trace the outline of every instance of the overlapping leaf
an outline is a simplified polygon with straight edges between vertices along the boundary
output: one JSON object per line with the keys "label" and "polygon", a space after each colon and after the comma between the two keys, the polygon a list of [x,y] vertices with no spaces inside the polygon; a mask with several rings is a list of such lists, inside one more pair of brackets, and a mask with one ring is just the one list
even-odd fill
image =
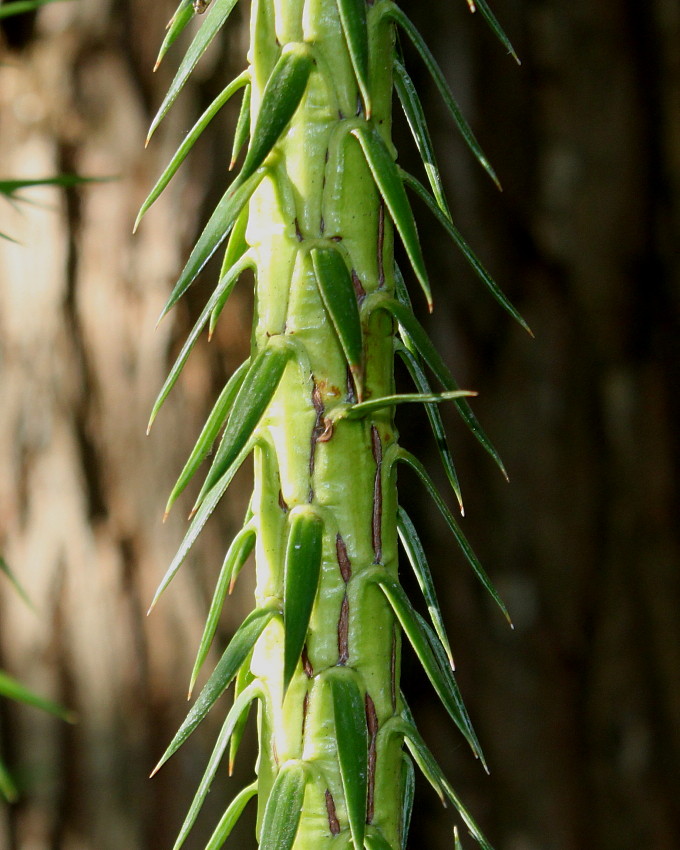
{"label": "overlapping leaf", "polygon": [[233,170],[237,159],[250,134],[250,119],[251,105],[252,87],[249,83],[245,88],[234,134],[229,170]]}
{"label": "overlapping leaf", "polygon": [[[229,745],[230,750],[229,755],[229,775],[232,776],[236,757],[239,748],[245,731],[252,702],[240,716],[233,729]],[[235,680],[234,693],[235,700],[256,678],[250,669],[252,657],[252,652],[246,658],[239,669]]]}
{"label": "overlapping leaf", "polygon": [[369,86],[369,51],[366,6],[365,0],[337,0],[338,9],[350,57],[358,85],[364,103],[366,119],[370,119],[372,110]]}
{"label": "overlapping leaf", "polygon": [[415,794],[415,771],[413,762],[406,752],[402,752],[402,759],[404,767],[403,772],[403,784],[401,822],[401,828],[400,832],[402,841],[402,847],[406,849],[408,842],[408,837],[410,826]]}
{"label": "overlapping leaf", "polygon": [[271,789],[262,821],[259,850],[291,850],[297,833],[306,784],[306,773],[304,764],[298,760],[287,762],[281,767]]}

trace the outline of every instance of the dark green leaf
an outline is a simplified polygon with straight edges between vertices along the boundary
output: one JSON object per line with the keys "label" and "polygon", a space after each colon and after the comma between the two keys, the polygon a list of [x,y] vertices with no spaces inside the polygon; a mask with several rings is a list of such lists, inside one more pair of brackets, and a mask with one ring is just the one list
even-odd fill
{"label": "dark green leaf", "polygon": [[377,186],[385,202],[401,238],[412,266],[426,297],[430,311],[432,310],[432,301],[430,287],[414,218],[397,166],[384,141],[375,128],[368,124],[353,128],[352,133],[358,140]]}
{"label": "dark green leaf", "polygon": [[21,703],[38,708],[63,720],[73,724],[76,720],[74,713],[53,702],[38,695],[24,686],[23,684],[4,672],[0,670],[0,695]]}
{"label": "dark green leaf", "polygon": [[13,2],[6,2],[0,6],[0,20],[14,15],[26,13],[33,11],[46,4],[56,0],[13,0]]}
{"label": "dark green leaf", "polygon": [[364,697],[357,684],[355,671],[335,667],[334,674],[328,677],[332,695],[339,765],[351,833],[355,848],[362,848],[364,841],[367,807],[368,775],[368,735]]}
{"label": "dark green leaf", "polygon": [[306,775],[304,764],[298,760],[286,762],[281,768],[274,782],[266,805],[262,822],[259,850],[291,850],[297,833],[305,791]]}
{"label": "dark green leaf", "polygon": [[434,584],[423,546],[412,522],[405,510],[399,505],[397,515],[397,527],[400,538],[428,607],[429,612],[434,626],[448,657],[449,662],[453,667],[453,658]]}
{"label": "dark green leaf", "polygon": [[325,307],[339,340],[356,385],[359,398],[363,397],[363,341],[359,309],[351,275],[343,256],[335,247],[318,247],[312,249],[310,253],[319,290]]}
{"label": "dark green leaf", "polygon": [[478,395],[474,392],[462,390],[439,393],[398,394],[372,399],[349,406],[335,417],[351,420],[359,419],[374,411],[406,403],[439,403],[462,397]]}
{"label": "dark green leaf", "polygon": [[486,0],[474,0],[474,5],[487,22],[491,29],[518,64],[521,64],[520,60],[508,37],[500,25],[489,6]]}
{"label": "dark green leaf", "polygon": [[249,614],[234,635],[208,681],[200,693],[186,718],[159,762],[152,773],[153,776],[167,760],[172,756],[194,731],[229,685],[243,662],[272,618],[280,612],[273,603],[262,608],[258,608]]}
{"label": "dark green leaf", "polygon": [[418,30],[400,8],[391,2],[386,4],[384,14],[391,19],[406,33],[423,60],[466,143],[479,162],[500,189],[500,184],[494,170],[487,159],[456,102],[448,84],[440,68]]}
{"label": "dark green leaf", "polygon": [[283,690],[284,696],[299,660],[306,639],[311,614],[318,587],[322,558],[323,521],[308,505],[295,509],[289,516],[289,531],[285,559],[284,584],[284,657]]}
{"label": "dark green leaf", "polygon": [[5,196],[10,199],[15,198],[18,191],[25,188],[30,188],[38,186],[55,186],[61,188],[68,188],[89,183],[108,182],[114,178],[107,177],[97,178],[66,174],[51,177],[26,179],[11,179],[0,180],[0,194]]}
{"label": "dark green leaf", "polygon": [[258,783],[254,782],[241,791],[235,798],[224,813],[211,837],[206,845],[205,850],[220,850],[226,841],[235,825],[239,819],[244,808],[251,798],[257,794]]}
{"label": "dark green leaf", "polygon": [[238,180],[246,180],[260,167],[286,128],[297,109],[305,90],[314,62],[310,48],[305,44],[297,42],[285,45],[264,89],[257,118],[241,173]]}
{"label": "dark green leaf", "polygon": [[413,808],[415,791],[415,771],[412,759],[403,751],[402,756],[404,767],[404,784],[402,796],[401,837],[403,850],[407,847],[408,840],[408,836]]}
{"label": "dark green leaf", "polygon": [[[136,219],[133,229],[133,234],[137,229],[143,216],[161,194],[181,165],[197,140],[210,122],[236,91],[248,83],[250,76],[249,71],[244,71],[229,84],[215,99],[199,118],[186,136],[142,205]],[[193,16],[193,11],[190,6],[188,15]]]}
{"label": "dark green leaf", "polygon": [[260,683],[255,682],[240,694],[235,700],[224,722],[205,771],[172,850],[180,850],[195,822],[208,794],[218,768],[221,762],[234,729],[239,719],[249,707],[252,701],[262,695]]}
{"label": "dark green leaf", "polygon": [[450,220],[448,216],[444,215],[433,198],[415,177],[400,169],[400,173],[405,184],[415,191],[418,196],[426,203],[430,210],[454,241],[478,276],[487,287],[497,302],[532,336],[533,335],[527,323],[504,294],[484,267],[463,237]]}
{"label": "dark green leaf", "polygon": [[0,795],[5,798],[6,801],[11,803],[16,801],[18,798],[18,791],[9,772],[2,761],[0,759]]}
{"label": "dark green leaf", "polygon": [[337,0],[341,22],[352,64],[361,95],[364,102],[366,118],[370,119],[372,110],[369,86],[369,50],[367,21],[365,0]]}
{"label": "dark green leaf", "polygon": [[229,169],[231,171],[235,164],[241,150],[248,139],[250,134],[250,119],[251,97],[252,89],[249,83],[245,88],[233,140],[232,151]]}
{"label": "dark green leaf", "polygon": [[225,22],[236,3],[236,0],[213,0],[202,24],[195,36],[184,57],[157,114],[152,123],[147,138],[147,143],[177,97],[197,63]]}
{"label": "dark green leaf", "polygon": [[410,453],[400,448],[395,459],[406,463],[419,477],[427,489],[457,541],[462,551],[477,577],[502,611],[509,623],[511,622],[506,607],[490,580],[448,507],[437,490],[433,482],[422,463]]}
{"label": "dark green leaf", "polygon": [[166,53],[185,28],[194,15],[192,4],[193,0],[182,0],[172,17],[167,26],[167,31],[163,41],[154,67],[154,71],[158,69]]}

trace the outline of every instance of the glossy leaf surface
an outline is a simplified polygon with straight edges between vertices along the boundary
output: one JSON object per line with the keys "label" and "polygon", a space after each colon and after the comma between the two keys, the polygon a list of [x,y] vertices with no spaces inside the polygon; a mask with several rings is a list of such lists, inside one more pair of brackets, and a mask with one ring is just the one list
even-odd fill
{"label": "glossy leaf surface", "polygon": [[306,777],[304,765],[299,761],[289,761],[282,766],[272,786],[263,817],[259,846],[260,850],[291,850],[297,833],[305,791]]}
{"label": "glossy leaf surface", "polygon": [[346,39],[350,57],[365,108],[366,118],[370,119],[372,110],[369,86],[369,51],[366,6],[365,0],[337,0],[343,31]]}

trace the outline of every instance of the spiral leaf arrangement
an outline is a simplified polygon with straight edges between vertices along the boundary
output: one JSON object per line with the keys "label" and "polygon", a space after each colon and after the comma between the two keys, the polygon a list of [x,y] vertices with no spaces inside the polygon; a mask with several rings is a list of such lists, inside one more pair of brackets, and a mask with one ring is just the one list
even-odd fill
{"label": "spiral leaf arrangement", "polygon": [[[249,66],[221,92],[189,133],[140,210],[140,219],[170,180],[203,130],[232,95],[241,90],[242,104],[229,164],[243,163],[199,237],[160,317],[174,306],[218,249],[226,243],[218,282],[170,372],[152,412],[152,422],[206,325],[211,333],[241,272],[254,271],[256,304],[250,356],[225,385],[169,498],[168,510],[217,443],[185,537],[153,600],[167,587],[240,466],[252,455],[256,484],[243,526],[229,547],[218,581],[191,679],[192,690],[213,640],[223,603],[252,550],[257,578],[254,609],[239,627],[160,762],[159,768],[189,737],[233,680],[236,695],[174,849],[180,848],[196,818],[227,748],[232,766],[252,704],[258,702],[259,755],[255,780],[230,803],[206,848],[221,847],[250,797],[258,797],[257,836],[260,848],[397,850],[406,846],[417,764],[443,801],[451,801],[469,831],[483,849],[490,846],[438,766],[415,724],[399,685],[401,640],[405,634],[448,713],[481,763],[485,761],[454,677],[452,656],[427,559],[412,522],[397,500],[396,473],[400,463],[412,468],[440,510],[471,568],[507,617],[505,608],[451,512],[420,461],[398,445],[393,413],[399,403],[424,402],[449,481],[462,508],[459,485],[437,404],[450,399],[473,435],[503,471],[502,463],[450,372],[415,316],[393,252],[396,232],[431,311],[433,298],[407,190],[423,200],[498,302],[528,330],[451,221],[422,106],[402,59],[398,38],[408,38],[424,62],[473,155],[496,182],[496,177],[459,109],[437,63],[413,24],[393,0],[252,0]],[[237,0],[182,1],[169,24],[159,60],[195,14],[205,14],[150,129],[153,134]],[[428,187],[397,166],[390,135],[395,90],[422,158]],[[425,599],[429,621],[416,610],[398,580],[397,555],[399,537]],[[396,395],[393,375],[395,354],[403,361],[416,386],[413,393]],[[515,53],[484,0],[475,5],[509,51]]]}

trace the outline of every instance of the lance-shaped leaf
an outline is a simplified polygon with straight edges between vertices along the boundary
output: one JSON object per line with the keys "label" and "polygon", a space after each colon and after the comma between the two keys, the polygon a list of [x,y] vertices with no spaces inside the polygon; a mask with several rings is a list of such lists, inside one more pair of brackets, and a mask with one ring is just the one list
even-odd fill
{"label": "lance-shaped leaf", "polygon": [[212,310],[222,296],[229,296],[242,272],[252,265],[252,259],[247,255],[236,262],[220,279],[189,335],[185,341],[161,389],[152,409],[147,429],[148,434],[159,411],[177,380],[200,334],[208,321]]}
{"label": "lance-shaped leaf", "polygon": [[423,108],[413,82],[400,61],[394,60],[394,80],[395,88],[420,155],[430,184],[434,195],[440,208],[447,217],[451,217],[433,147]]}
{"label": "lance-shaped leaf", "polygon": [[259,850],[291,850],[297,834],[306,785],[306,770],[303,762],[295,760],[286,762],[281,768],[272,786],[265,808],[261,829]]}
{"label": "lance-shaped leaf", "polygon": [[330,417],[335,420],[342,419],[355,420],[361,418],[374,411],[407,403],[421,403],[425,404],[438,403],[462,397],[477,396],[476,392],[464,390],[459,390],[440,393],[426,393],[396,394],[372,399],[342,408],[335,416]]}
{"label": "lance-shaped leaf", "polygon": [[531,330],[521,315],[507,298],[477,257],[460,233],[447,216],[443,214],[436,202],[421,183],[413,176],[400,169],[400,173],[405,184],[415,191],[418,196],[422,199],[459,248],[477,275],[487,287],[496,301],[533,337]]}
{"label": "lance-shaped leaf", "polygon": [[412,266],[426,297],[429,309],[432,310],[432,300],[430,288],[414,217],[397,167],[384,141],[376,129],[368,124],[357,126],[351,131],[360,144],[367,162],[380,193],[384,200],[401,238]]}
{"label": "lance-shaped leaf", "polygon": [[184,538],[175,556],[157,590],[148,611],[150,613],[163,592],[167,587],[179,569],[200,532],[217,505],[243,462],[252,449],[253,444],[250,440],[243,448],[241,452],[212,489],[206,494],[194,515]]}
{"label": "lance-shaped leaf", "polygon": [[176,483],[173,488],[166,506],[165,513],[166,518],[175,501],[185,488],[203,461],[207,457],[220,430],[224,424],[232,407],[233,402],[242,384],[250,364],[248,359],[234,372],[220,394]]}
{"label": "lance-shaped leaf", "polygon": [[275,393],[286,366],[294,349],[283,336],[270,338],[267,344],[253,359],[236,398],[223,437],[196,503],[197,506],[230,466],[251,436]]}
{"label": "lance-shaped leaf", "polygon": [[20,682],[3,671],[0,671],[0,695],[21,703],[38,708],[70,723],[76,722],[75,714],[52,701],[44,698],[27,688]]}
{"label": "lance-shaped leaf", "polygon": [[315,247],[310,253],[319,290],[326,310],[339,340],[349,367],[353,375],[359,399],[363,397],[363,342],[359,309],[351,275],[343,256],[335,247]]}
{"label": "lance-shaped leaf", "polygon": [[250,524],[242,528],[234,538],[229,548],[220,571],[192,672],[189,687],[189,697],[191,696],[197,678],[213,641],[225,599],[229,593],[235,568],[243,565],[252,551],[256,538],[256,531]]}
{"label": "lance-shaped leaf", "polygon": [[172,741],[152,773],[152,777],[189,737],[232,681],[241,665],[272,618],[279,613],[278,607],[271,603],[250,613],[246,618],[234,635],[210,677]]}
{"label": "lance-shaped leaf", "polygon": [[158,54],[156,62],[154,66],[154,71],[158,69],[166,53],[185,28],[194,15],[192,4],[193,0],[181,0],[181,1],[175,12],[167,25],[167,31]]}
{"label": "lance-shaped leaf", "polygon": [[6,2],[0,6],[0,20],[14,15],[27,13],[36,10],[40,7],[56,0],[13,0],[13,2]]}
{"label": "lance-shaped leaf", "polygon": [[366,821],[368,782],[368,735],[364,697],[358,686],[354,671],[336,667],[328,679],[332,696],[339,766],[352,838],[356,849],[363,847]]}
{"label": "lance-shaped leaf", "polygon": [[262,690],[259,682],[254,682],[236,698],[224,722],[212,752],[205,771],[174,845],[172,850],[180,850],[195,822],[208,794],[218,768],[221,762],[231,737],[233,731],[239,719],[249,707],[252,701],[262,695]]}
{"label": "lance-shaped leaf", "polygon": [[414,525],[405,510],[399,505],[397,513],[397,527],[399,536],[413,570],[426,603],[437,634],[446,653],[450,666],[454,666],[453,657],[431,573],[423,547]]}
{"label": "lance-shaped leaf", "polygon": [[286,128],[297,109],[305,90],[314,62],[309,46],[303,43],[291,43],[284,46],[280,57],[272,70],[264,90],[257,118],[241,173],[237,179],[242,181],[251,176],[262,164]]}
{"label": "lance-shaped leaf", "polygon": [[163,101],[151,125],[147,138],[147,143],[177,97],[197,63],[225,22],[236,3],[236,0],[213,0],[202,24],[190,45],[183,59]]}
{"label": "lance-shaped leaf", "polygon": [[285,695],[301,655],[306,638],[311,614],[318,587],[322,558],[323,521],[308,505],[293,510],[289,516],[289,531],[285,558],[284,579],[284,603],[283,607],[285,634],[284,639],[284,656],[283,691]]}
{"label": "lance-shaped leaf", "polygon": [[483,152],[470,127],[463,115],[438,64],[418,30],[400,8],[394,2],[390,2],[385,5],[383,14],[397,24],[407,35],[420,55],[428,70],[466,143],[479,162],[500,189],[500,184],[494,170]]}
{"label": "lance-shaped leaf", "polygon": [[[201,115],[180,145],[139,210],[132,232],[135,233],[143,216],[161,194],[181,165],[199,137],[214,117],[236,91],[248,84],[250,77],[249,71],[244,71],[231,82],[215,99]],[[189,14],[193,15],[191,8]]]}
{"label": "lance-shaped leaf", "polygon": [[519,57],[506,34],[490,8],[486,0],[475,0],[474,4],[491,29],[518,64],[521,64]]}
{"label": "lance-shaped leaf", "polygon": [[[370,309],[385,309],[395,318],[401,327],[406,344],[410,343],[445,388],[450,391],[456,391],[460,389],[442,358],[425,331],[412,312],[408,307],[391,298],[385,297],[375,301]],[[461,417],[471,432],[482,446],[491,456],[507,479],[505,468],[497,451],[481,427],[468,402],[462,397],[453,401]]]}
{"label": "lance-shaped leaf", "polygon": [[258,782],[254,782],[245,788],[236,796],[222,816],[218,824],[206,845],[205,850],[220,850],[228,838],[239,819],[246,805],[252,797],[257,794]]}
{"label": "lance-shaped leaf", "polygon": [[393,847],[376,827],[369,827],[366,832],[364,847],[368,850],[399,850]]}
{"label": "lance-shaped leaf", "polygon": [[233,140],[231,157],[229,167],[230,172],[233,168],[242,148],[248,139],[250,134],[250,119],[252,87],[250,83],[245,87]]}
{"label": "lance-shaped leaf", "polygon": [[454,850],[463,850],[459,835],[458,828],[454,825]]}
{"label": "lance-shaped leaf", "polygon": [[7,802],[15,802],[18,798],[18,791],[14,782],[9,772],[2,761],[0,761],[0,795],[4,797]]}
{"label": "lance-shaped leaf", "polygon": [[369,51],[366,6],[365,0],[337,0],[337,4],[342,26],[355,75],[364,103],[366,118],[370,119],[372,110],[369,86]]}
{"label": "lance-shaped leaf", "polygon": [[238,216],[263,178],[265,173],[263,169],[251,175],[245,182],[239,183],[235,180],[219,202],[194,247],[168,300],[159,317],[159,322],[177,302],[192,283],[231,231]]}
{"label": "lance-shaped leaf", "polygon": [[[241,211],[235,222],[227,242],[220,273],[220,280],[231,267],[250,249],[246,237],[249,207],[246,205]],[[229,298],[230,291],[225,290],[218,298],[212,309],[208,329],[208,339],[211,340],[219,317]],[[255,262],[251,268],[256,269]]]}
{"label": "lance-shaped leaf", "polygon": [[[251,703],[247,708],[240,716],[233,729],[229,745],[230,749],[229,756],[229,775],[233,776],[233,770],[237,753],[245,731],[250,711]],[[250,665],[252,656],[252,652],[244,661],[237,674],[235,682],[235,699],[256,679],[250,669]]]}
{"label": "lance-shaped leaf", "polygon": [[402,759],[404,764],[403,775],[402,807],[401,820],[401,828],[400,833],[401,837],[402,847],[406,849],[408,842],[408,836],[413,808],[415,793],[415,771],[413,762],[406,752],[402,752]]}
{"label": "lance-shaped leaf", "polygon": [[422,463],[409,452],[400,448],[395,455],[395,460],[404,462],[416,473],[423,483],[440,511],[444,519],[477,577],[499,607],[510,624],[511,620],[505,605],[494,587],[453,515],[437,490],[433,482]]}
{"label": "lance-shaped leaf", "polygon": [[442,703],[477,756],[481,756],[479,744],[466,712],[461,710],[458,693],[450,687],[450,679],[442,670],[432,649],[427,635],[422,626],[403,589],[398,581],[384,574],[379,574],[375,579],[391,606]]}

